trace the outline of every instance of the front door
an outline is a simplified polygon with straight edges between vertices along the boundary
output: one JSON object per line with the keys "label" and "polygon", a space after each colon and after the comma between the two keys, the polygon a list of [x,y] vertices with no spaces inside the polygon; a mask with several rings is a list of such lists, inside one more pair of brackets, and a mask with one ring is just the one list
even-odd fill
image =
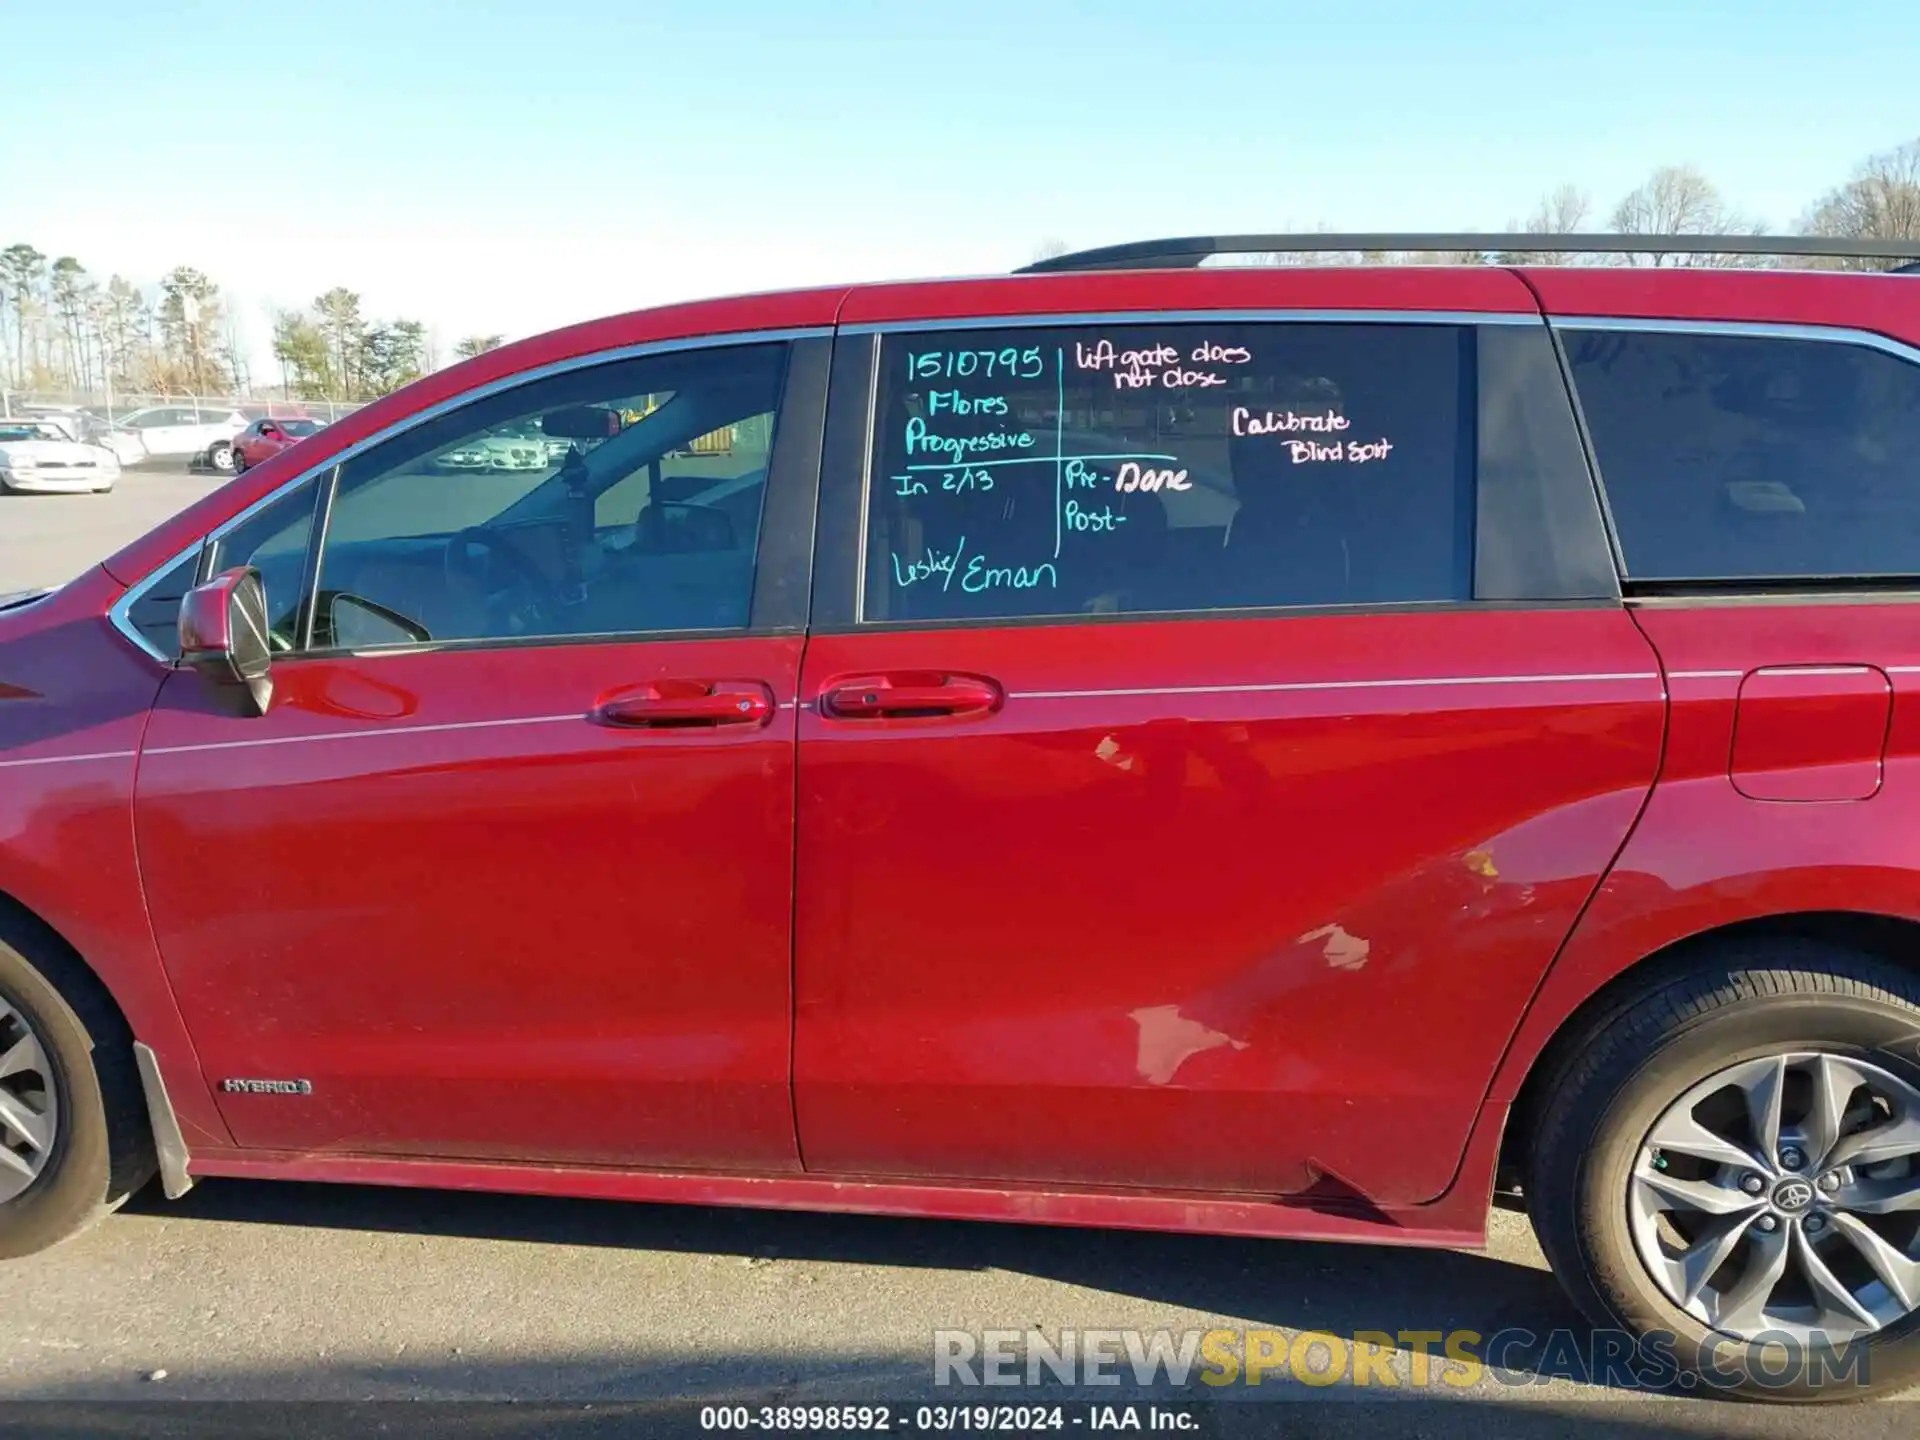
{"label": "front door", "polygon": [[845,617],[812,638],[802,681],[796,988],[796,1107],[807,1168],[831,1173],[1313,1196],[1356,1205],[1415,1203],[1445,1189],[1517,1017],[1644,802],[1660,756],[1664,699],[1651,651],[1620,606],[1593,490],[1545,329],[1515,283],[1514,313],[1353,320],[1173,321],[882,334],[871,456],[830,452],[822,485],[866,497],[823,504],[823,557],[862,514],[859,574],[844,574]]}
{"label": "front door", "polygon": [[[250,1147],[767,1171],[796,1167],[788,1088],[794,700],[802,642],[788,596],[804,593],[805,537],[760,526],[789,489],[810,504],[821,385],[800,383],[825,363],[816,341],[682,350],[568,370],[428,419],[273,500],[210,543],[203,574],[250,562],[263,570],[275,623],[274,697],[265,716],[231,714],[196,674],[177,670],[165,683],[143,747],[134,821],[158,945],[236,1140]],[[502,457],[482,470],[447,461],[478,449]],[[698,499],[725,486],[725,508]]]}

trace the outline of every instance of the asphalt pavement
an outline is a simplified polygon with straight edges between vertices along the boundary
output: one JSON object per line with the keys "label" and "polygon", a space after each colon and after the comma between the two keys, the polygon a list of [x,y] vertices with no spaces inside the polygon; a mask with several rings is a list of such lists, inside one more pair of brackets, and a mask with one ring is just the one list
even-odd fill
{"label": "asphalt pavement", "polygon": [[113,491],[103,494],[0,494],[0,593],[62,583],[142,534],[172,514],[218,487],[228,476],[189,473],[182,462],[150,462],[124,470]]}
{"label": "asphalt pavement", "polygon": [[[751,1405],[954,1400],[931,1383],[935,1330],[1276,1330],[1289,1339],[1302,1331],[1584,1331],[1545,1267],[1523,1218],[1500,1211],[1485,1254],[259,1182],[207,1181],[178,1203],[149,1194],[66,1247],[0,1267],[0,1313],[10,1317],[0,1357],[0,1413],[35,1399],[194,1417],[197,1401],[337,1402],[314,1414],[353,1415],[338,1402],[509,1402],[579,1426],[676,1398]],[[1291,1434],[1566,1435],[1912,1436],[1920,1416],[1911,1400],[1815,1410],[1634,1393],[1597,1385],[1551,1361],[1462,1390],[1434,1384],[1414,1397],[1404,1381],[1384,1407],[1381,1390],[1311,1389],[1284,1377],[1207,1403],[1230,1423],[1216,1433],[1257,1433],[1277,1415]],[[1125,1385],[1117,1400],[1170,1396]]]}
{"label": "asphalt pavement", "polygon": [[[1410,1385],[1410,1355],[1399,1352],[1393,1394],[1346,1383],[1322,1389],[1285,1377],[1204,1400],[1204,1434],[1654,1436],[1896,1437],[1920,1433],[1920,1407],[1906,1399],[1831,1411],[1632,1392],[1588,1378],[1576,1357],[1585,1331],[1550,1276],[1522,1216],[1499,1211],[1485,1254],[235,1181],[206,1181],[178,1203],[150,1191],[74,1243],[0,1268],[0,1435],[451,1434],[667,1434],[659,1405],[677,1399],[779,1404],[956,1399],[932,1384],[935,1330],[1278,1330],[1284,1342],[1304,1331],[1565,1332],[1575,1343],[1467,1387]],[[65,580],[220,482],[171,468],[128,471],[112,496],[0,497],[0,590]]]}

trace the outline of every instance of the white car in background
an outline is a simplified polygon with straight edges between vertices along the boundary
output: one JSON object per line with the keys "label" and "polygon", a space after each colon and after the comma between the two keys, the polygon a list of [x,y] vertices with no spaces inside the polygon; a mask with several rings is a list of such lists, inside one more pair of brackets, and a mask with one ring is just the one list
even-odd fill
{"label": "white car in background", "polygon": [[104,447],[83,444],[69,437],[64,427],[46,420],[0,420],[0,492],[42,493],[109,492],[119,478],[120,464],[114,453]]}
{"label": "white car in background", "polygon": [[487,455],[489,469],[511,471],[544,470],[554,463],[549,441],[539,429],[531,425],[507,426],[490,433],[480,442]]}
{"label": "white car in background", "polygon": [[547,469],[556,463],[551,442],[538,432],[526,427],[504,427],[466,442],[433,458],[431,462],[435,468],[453,471],[534,471]]}
{"label": "white car in background", "polygon": [[217,408],[185,406],[157,406],[138,410],[116,418],[112,434],[104,438],[125,465],[144,458],[205,458],[214,468],[224,470],[232,468],[231,442],[249,423],[239,411]]}

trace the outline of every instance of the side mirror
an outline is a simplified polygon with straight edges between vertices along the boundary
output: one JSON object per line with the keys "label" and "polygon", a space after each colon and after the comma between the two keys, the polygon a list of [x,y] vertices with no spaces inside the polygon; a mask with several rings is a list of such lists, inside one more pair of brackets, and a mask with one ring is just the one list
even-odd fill
{"label": "side mirror", "polygon": [[250,566],[232,568],[188,592],[182,599],[178,628],[182,661],[200,673],[243,715],[264,715],[271,698],[269,622],[264,584],[258,570]]}

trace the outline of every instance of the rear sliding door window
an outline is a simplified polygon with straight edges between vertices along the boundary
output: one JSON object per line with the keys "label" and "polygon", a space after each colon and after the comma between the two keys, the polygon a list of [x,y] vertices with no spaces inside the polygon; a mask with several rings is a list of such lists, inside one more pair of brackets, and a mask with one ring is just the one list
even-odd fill
{"label": "rear sliding door window", "polygon": [[1920,575],[1920,366],[1870,346],[1817,339],[1570,329],[1563,336],[1629,577],[1646,581],[1805,579]]}
{"label": "rear sliding door window", "polygon": [[860,615],[869,622],[1468,600],[1473,595],[1476,330],[1444,324],[1180,323],[952,331],[887,336],[881,347]]}

